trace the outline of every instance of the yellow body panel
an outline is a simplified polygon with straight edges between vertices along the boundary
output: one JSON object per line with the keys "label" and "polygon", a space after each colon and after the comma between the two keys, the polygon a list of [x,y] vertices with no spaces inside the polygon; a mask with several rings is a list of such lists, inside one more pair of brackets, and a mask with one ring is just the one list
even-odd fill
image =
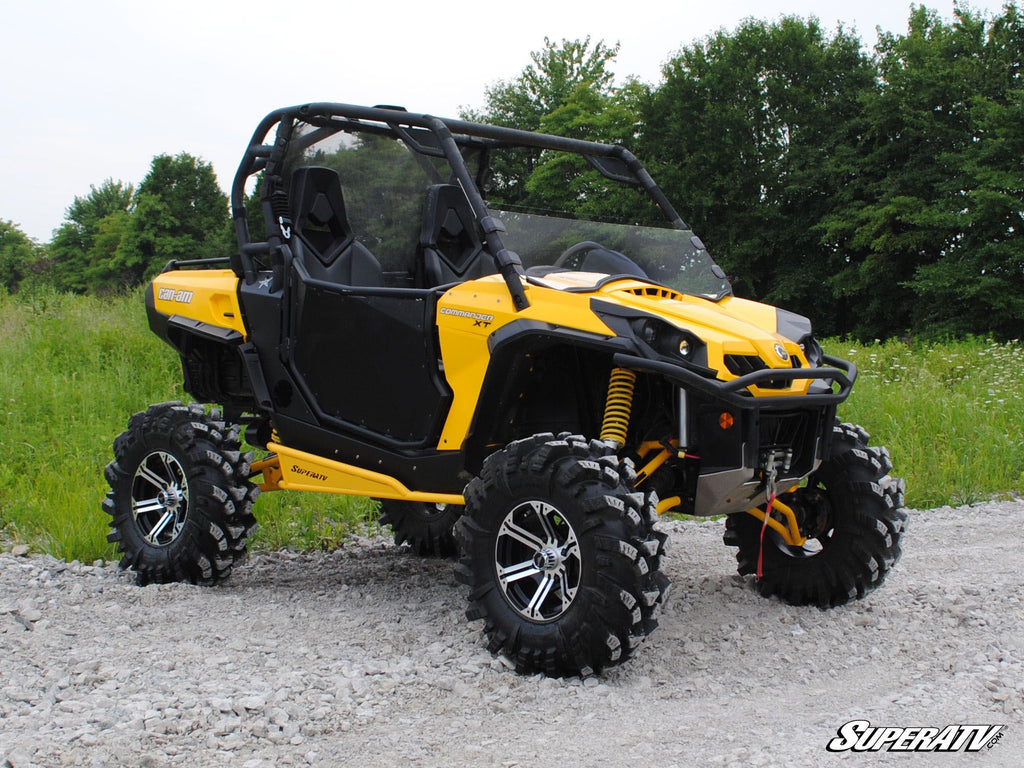
{"label": "yellow body panel", "polygon": [[[631,279],[615,280],[598,287],[606,275],[577,272],[561,272],[545,276],[525,286],[531,305],[525,311],[515,312],[502,278],[493,276],[458,285],[444,294],[438,305],[437,323],[446,378],[455,396],[437,448],[441,450],[459,450],[469,430],[490,358],[488,339],[498,329],[516,320],[537,321],[611,337],[615,335],[591,309],[592,298],[619,304],[657,316],[698,336],[707,346],[708,366],[719,372],[718,379],[727,381],[739,378],[726,369],[724,359],[728,354],[757,355],[769,368],[792,370],[791,358],[797,358],[804,369],[810,365],[798,344],[772,331],[776,326],[776,308],[731,296],[717,302],[653,287],[649,283]],[[800,379],[781,389],[749,388],[754,396],[767,397],[806,394],[811,380]],[[784,360],[775,351],[780,344],[790,359]]]}
{"label": "yellow body panel", "polygon": [[155,309],[167,316],[178,315],[219,327],[235,330],[245,337],[246,333],[237,294],[238,278],[232,270],[188,270],[172,271],[158,275],[153,281],[152,287]]}
{"label": "yellow body panel", "polygon": [[[624,280],[608,284],[600,290],[601,298],[636,308],[660,317],[673,324],[691,331],[707,344],[707,366],[717,371],[719,380],[728,381],[739,378],[726,369],[724,359],[727,354],[756,355],[769,367],[784,370],[792,369],[792,362],[779,357],[774,349],[777,344],[784,348],[788,358],[797,358],[804,369],[810,365],[798,344],[768,329],[776,327],[776,308],[736,297],[727,297],[715,302],[699,297],[681,294],[663,295],[636,295],[633,291],[644,291],[648,284],[636,281]],[[795,381],[792,386],[781,389],[749,388],[753,395],[766,397],[799,394],[805,394],[810,384],[809,379]]]}
{"label": "yellow body panel", "polygon": [[459,450],[468,432],[477,404],[490,358],[488,340],[493,332],[514,321],[535,321],[555,323],[565,327],[611,337],[613,333],[590,309],[591,293],[569,293],[561,290],[533,285],[525,286],[531,306],[520,312],[515,311],[507,287],[499,276],[492,276],[458,285],[445,293],[438,303],[437,323],[446,379],[454,392],[454,399],[438,445],[439,450]]}

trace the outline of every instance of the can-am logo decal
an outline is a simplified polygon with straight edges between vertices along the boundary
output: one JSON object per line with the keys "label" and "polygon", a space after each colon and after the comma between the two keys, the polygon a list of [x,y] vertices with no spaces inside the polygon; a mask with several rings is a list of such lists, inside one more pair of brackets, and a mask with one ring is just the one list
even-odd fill
{"label": "can-am logo decal", "polygon": [[474,326],[488,327],[494,321],[494,315],[488,314],[484,314],[454,309],[447,307],[443,307],[439,309],[439,314],[475,320],[474,321]]}
{"label": "can-am logo decal", "polygon": [[942,727],[886,727],[872,726],[868,720],[851,720],[837,730],[837,736],[829,741],[825,748],[830,752],[977,752],[984,748],[992,748],[1002,737],[1003,725],[967,725],[953,724]]}
{"label": "can-am logo decal", "polygon": [[194,292],[185,290],[177,290],[173,288],[164,287],[159,289],[157,299],[164,301],[171,301],[188,304],[193,300]]}

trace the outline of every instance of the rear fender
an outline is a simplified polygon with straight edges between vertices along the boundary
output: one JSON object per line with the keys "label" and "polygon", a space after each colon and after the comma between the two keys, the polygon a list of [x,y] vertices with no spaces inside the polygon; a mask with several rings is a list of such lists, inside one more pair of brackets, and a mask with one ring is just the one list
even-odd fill
{"label": "rear fender", "polygon": [[211,402],[242,410],[256,410],[257,399],[247,355],[246,331],[237,297],[238,278],[229,270],[181,270],[162,273],[152,282],[146,293],[147,313],[151,330],[177,350],[181,359],[185,390],[199,402]]}
{"label": "rear fender", "polygon": [[238,279],[231,270],[178,270],[163,273],[156,277],[150,285],[147,294],[147,304],[151,328],[163,338],[170,340],[160,331],[165,330],[165,319],[177,317],[184,318],[209,327],[234,332],[244,339],[247,334],[238,298]]}

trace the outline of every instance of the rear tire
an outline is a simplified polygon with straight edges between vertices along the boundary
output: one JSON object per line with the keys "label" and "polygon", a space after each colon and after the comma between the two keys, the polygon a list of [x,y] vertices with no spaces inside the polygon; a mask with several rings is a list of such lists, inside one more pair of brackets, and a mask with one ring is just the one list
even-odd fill
{"label": "rear tire", "polygon": [[[839,606],[880,586],[901,555],[900,539],[907,523],[902,480],[888,476],[892,466],[887,449],[868,446],[869,434],[857,425],[835,424],[830,454],[810,479],[806,487],[778,497],[796,512],[802,534],[809,539],[803,547],[789,547],[771,527],[764,532],[762,576],[755,584],[761,596],[776,595],[792,605],[816,605],[823,608]],[[725,544],[738,547],[737,558],[739,574],[756,574],[763,522],[746,513],[735,513],[726,518]]]}
{"label": "rear tire", "polygon": [[463,512],[463,506],[392,500],[384,500],[381,504],[379,523],[391,525],[396,545],[408,544],[418,555],[448,557],[458,552],[453,532],[453,526]]}
{"label": "rear tire", "polygon": [[541,672],[550,676],[589,675],[626,660],[657,624],[656,617],[668,592],[668,579],[660,572],[666,536],[653,530],[656,496],[632,492],[635,475],[630,462],[621,462],[606,444],[566,434],[556,437],[549,433],[514,442],[486,459],[480,476],[466,488],[466,511],[454,530],[462,553],[456,577],[470,587],[468,618],[483,619],[490,652],[509,658],[519,673]]}
{"label": "rear tire", "polygon": [[111,488],[101,506],[112,517],[108,542],[117,543],[122,554],[121,568],[134,570],[139,585],[180,581],[209,585],[227,578],[234,564],[245,557],[247,541],[257,527],[251,508],[260,490],[248,480],[251,454],[241,455],[238,427],[225,425],[217,410],[208,415],[200,405],[174,402],[151,406],[146,412],[135,414],[128,422],[128,430],[114,440],[114,460],[106,467],[105,476]]}

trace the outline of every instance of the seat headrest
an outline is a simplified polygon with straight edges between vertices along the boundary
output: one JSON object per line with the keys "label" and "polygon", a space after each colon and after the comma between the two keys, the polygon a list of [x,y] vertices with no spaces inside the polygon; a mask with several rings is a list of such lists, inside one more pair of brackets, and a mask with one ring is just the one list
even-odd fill
{"label": "seat headrest", "polygon": [[295,169],[292,174],[291,183],[291,203],[295,227],[301,233],[312,224],[314,228],[329,229],[333,237],[343,237],[351,233],[339,176],[334,169],[323,167],[310,166]]}

